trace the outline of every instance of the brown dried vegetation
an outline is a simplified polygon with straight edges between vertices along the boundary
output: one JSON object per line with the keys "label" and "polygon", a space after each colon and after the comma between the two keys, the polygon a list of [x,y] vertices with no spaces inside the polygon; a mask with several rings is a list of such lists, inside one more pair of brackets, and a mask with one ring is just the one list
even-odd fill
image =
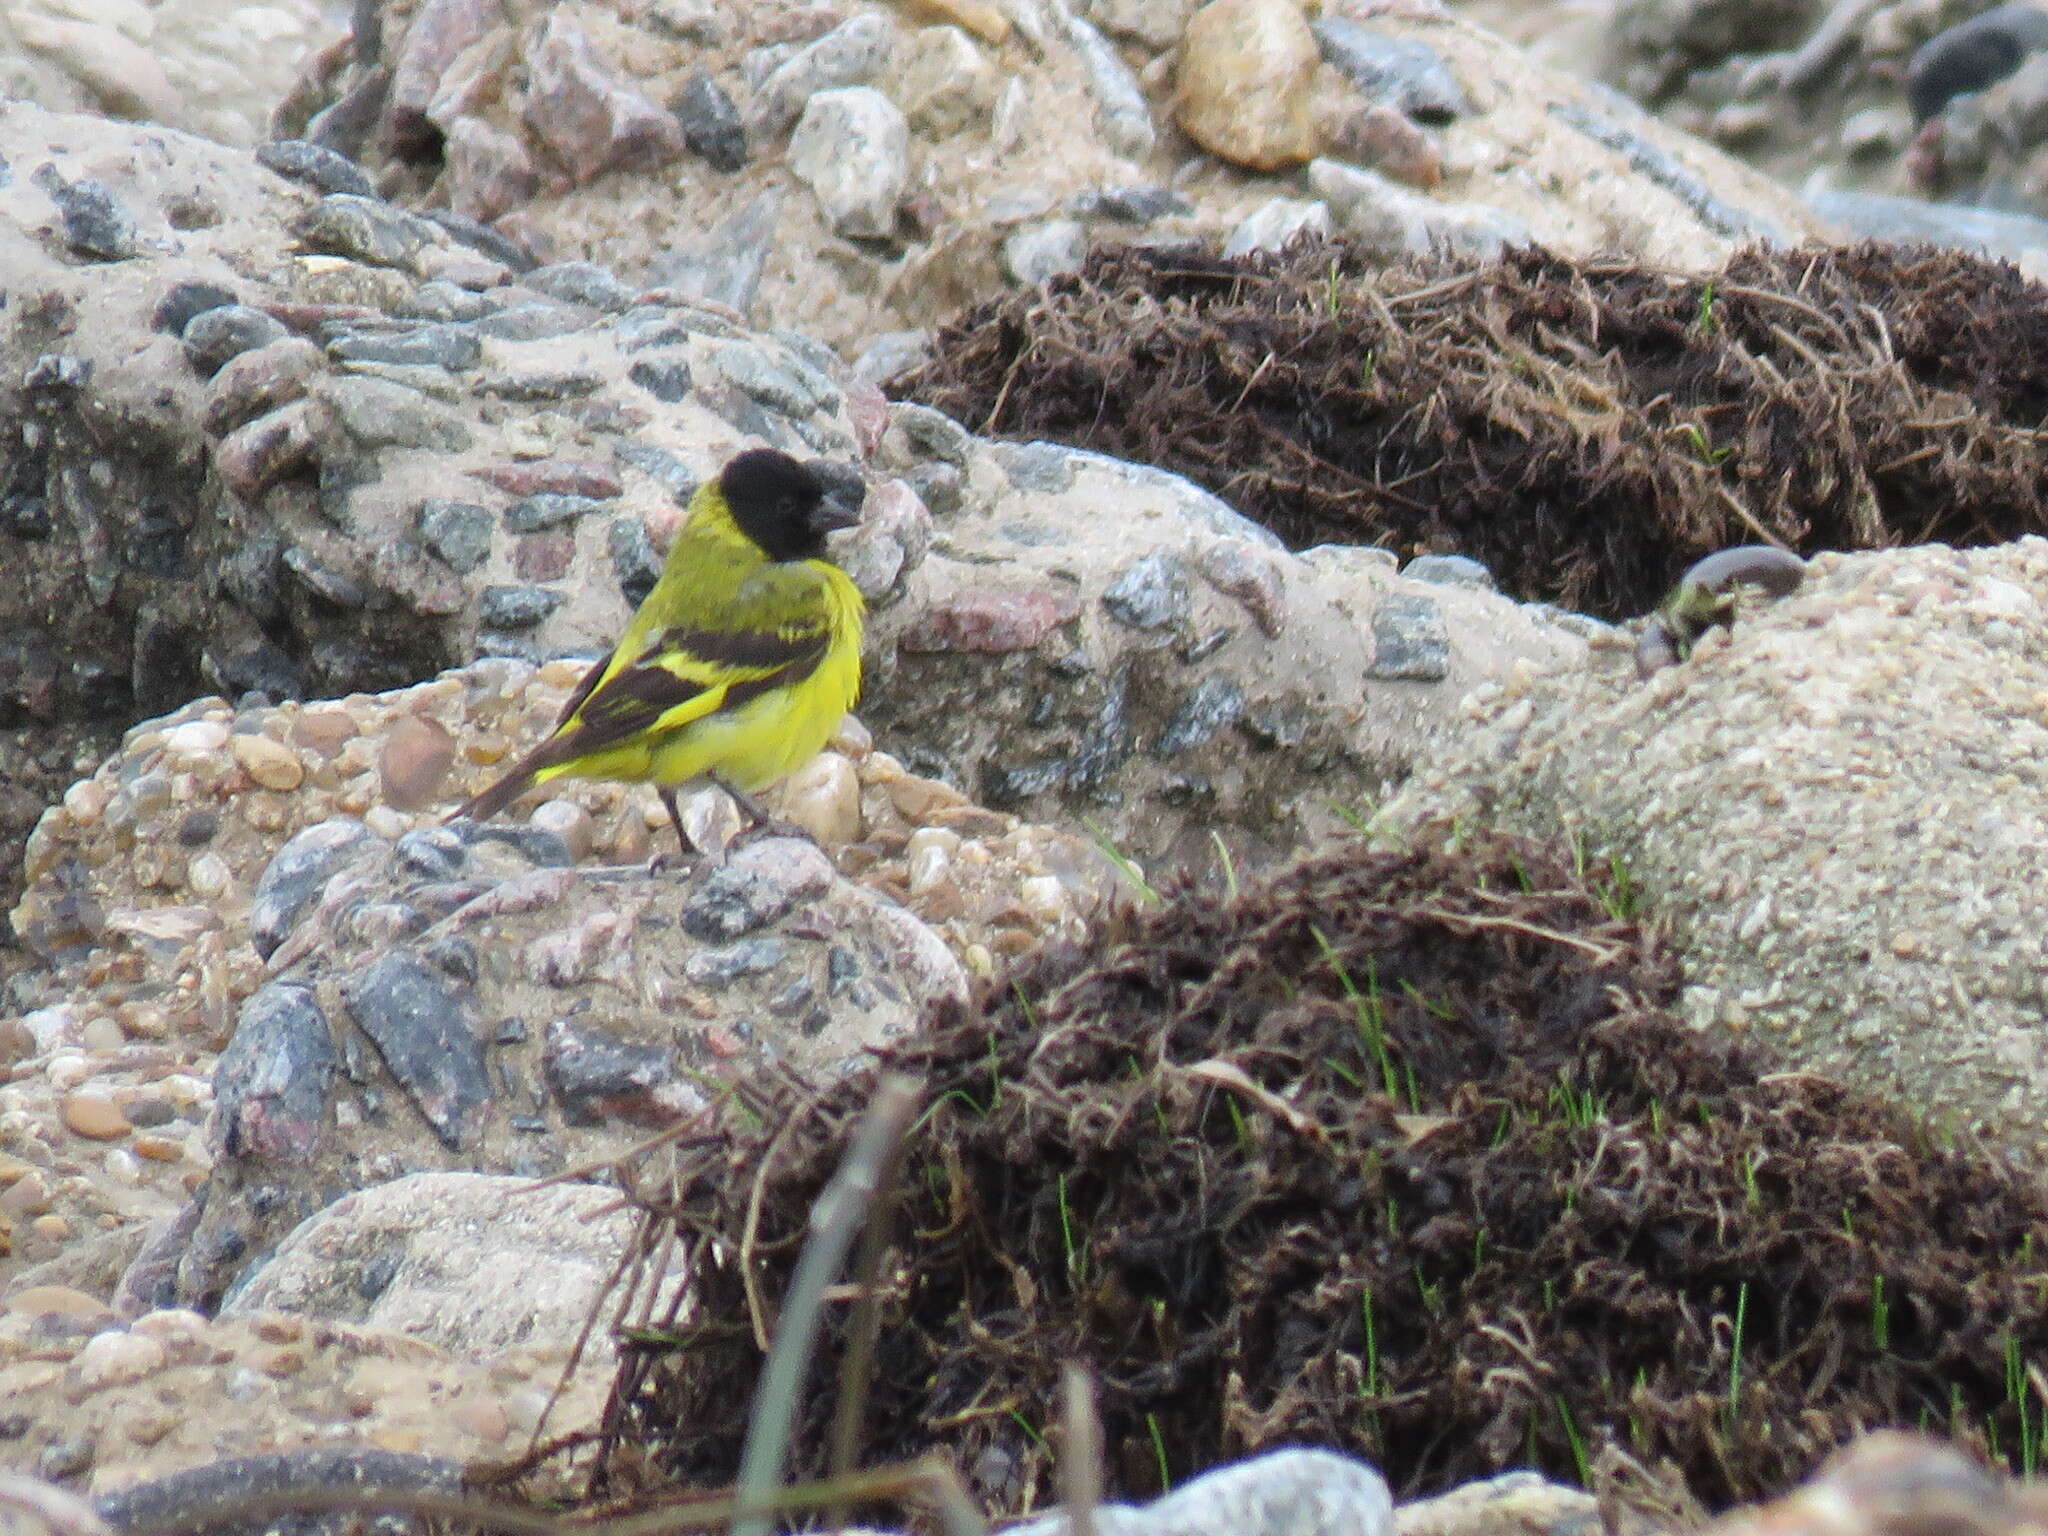
{"label": "brown dried vegetation", "polygon": [[[1143,1496],[1215,1462],[1287,1443],[1333,1444],[1373,1458],[1401,1491],[1429,1491],[1522,1464],[1573,1480],[1606,1444],[1674,1471],[1709,1504],[1779,1492],[1860,1427],[1919,1424],[1994,1444],[2018,1466],[2021,1435],[2040,1443],[2042,1408],[2009,1368],[2048,1349],[2041,1296],[2048,1204],[2036,1186],[1981,1150],[1942,1148],[1910,1116],[1810,1075],[1770,1075],[1757,1053],[1687,1030],[1670,1015],[1677,969],[1653,936],[1626,919],[1625,884],[1518,842],[1485,839],[1397,852],[1342,846],[1232,900],[1191,888],[1121,918],[1086,947],[1038,955],[976,1004],[937,1017],[882,1061],[925,1080],[930,1108],[905,1142],[861,1456],[868,1464],[934,1449],[950,1456],[990,1508],[1012,1511],[1052,1499],[1060,1365],[1080,1361],[1097,1379],[1112,1494]],[[598,1491],[631,1502],[666,1484],[721,1485],[735,1474],[753,1382],[816,1199],[875,1087],[877,1066],[824,1089],[757,1083],[728,1125],[633,1179],[651,1248],[679,1241],[697,1278],[701,1310],[631,1333],[607,1419]],[[793,1476],[821,1473],[850,1311],[831,1307],[799,1420]]]}
{"label": "brown dried vegetation", "polygon": [[1296,545],[1375,542],[1401,553],[1460,552],[1486,562],[1506,591],[1612,617],[1647,611],[1695,558],[1730,544],[1780,541],[1802,553],[1939,541],[1967,547],[2043,530],[2042,428],[2048,409],[2048,291],[2008,266],[1958,251],[1888,247],[1742,252],[1709,278],[1523,251],[1482,266],[1435,261],[1385,268],[1348,245],[1307,242],[1280,254],[1229,262],[1196,251],[1100,251],[1080,273],[972,310],[938,333],[933,362],[896,386],[981,432],[1060,441],[1172,468],[1207,486]]}

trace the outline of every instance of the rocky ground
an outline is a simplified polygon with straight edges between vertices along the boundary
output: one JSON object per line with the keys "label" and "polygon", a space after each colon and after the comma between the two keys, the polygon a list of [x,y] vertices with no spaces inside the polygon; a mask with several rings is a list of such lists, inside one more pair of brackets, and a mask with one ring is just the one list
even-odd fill
{"label": "rocky ground", "polygon": [[[2027,896],[2048,835],[2027,750],[2042,717],[2041,542],[1821,558],[1804,588],[1643,682],[1620,631],[1508,591],[1469,559],[1276,537],[1217,487],[1059,442],[1012,441],[877,387],[928,357],[935,327],[969,305],[1065,278],[1101,240],[1250,252],[1329,232],[1388,265],[1432,250],[1474,263],[1518,242],[1703,274],[1752,238],[1787,244],[1836,230],[1844,209],[1787,191],[1817,161],[1852,191],[2028,188],[2030,73],[1953,104],[1918,136],[1899,91],[1905,59],[1966,7],[1921,3],[1750,8],[1637,0],[1511,8],[1414,0],[879,4],[563,4],[532,13],[462,0],[364,7],[35,4],[1,16],[0,550],[19,579],[0,594],[0,817],[12,938],[0,953],[0,1463],[78,1492],[202,1505],[218,1457],[288,1454],[264,1475],[332,1482],[360,1452],[414,1487],[597,1419],[612,1368],[604,1287],[652,1231],[613,1202],[649,1172],[633,1149],[762,1110],[748,1083],[829,1082],[1019,958],[1100,930],[1169,870],[1244,882],[1383,808],[1380,829],[1485,815],[1615,865],[1683,960],[1691,1021],[1761,1041],[1793,1067],[1876,1081],[2028,1150],[2042,1137],[2038,954]],[[651,580],[681,501],[737,449],[766,442],[866,484],[866,520],[834,548],[874,610],[861,712],[775,802],[812,837],[729,844],[739,816],[716,792],[688,803],[697,858],[650,866],[671,833],[646,791],[567,783],[494,829],[442,825],[444,811],[543,726]],[[1587,1496],[1512,1479],[1395,1511],[1369,1469],[1310,1468],[1313,1496],[1349,1489],[1358,1529],[1576,1531],[1695,1523],[1673,1479],[1615,1462]],[[2027,1511],[1921,1446],[1837,1474],[1856,1530],[1939,1488],[1952,1518],[2006,1529]],[[1577,396],[1529,350],[1524,361],[1590,443],[1612,401]],[[640,1316],[688,1279],[658,1265]],[[1787,1505],[1757,1519],[1798,1530],[1819,1517]]]}

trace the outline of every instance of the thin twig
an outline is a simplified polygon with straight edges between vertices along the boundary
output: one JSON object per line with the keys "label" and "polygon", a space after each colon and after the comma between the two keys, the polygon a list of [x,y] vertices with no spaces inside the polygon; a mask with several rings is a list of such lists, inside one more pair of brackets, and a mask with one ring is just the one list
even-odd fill
{"label": "thin twig", "polygon": [[1614,960],[1620,952],[1616,947],[1596,944],[1576,936],[1517,919],[1485,916],[1423,907],[1411,909],[1413,915],[1452,925],[1461,924],[1479,928],[1506,929],[1579,949],[1604,962]]}
{"label": "thin twig", "polygon": [[732,1536],[769,1536],[777,1488],[791,1439],[803,1378],[815,1348],[827,1288],[833,1283],[859,1230],[866,1222],[895,1146],[912,1120],[921,1101],[922,1085],[913,1078],[894,1073],[883,1076],[835,1175],[811,1209],[809,1232],[792,1277],[772,1345],[757,1384],[739,1478],[739,1507],[732,1521]]}
{"label": "thin twig", "polygon": [[1102,1434],[1090,1378],[1080,1366],[1070,1361],[1062,1369],[1062,1405],[1064,1424],[1064,1452],[1059,1469],[1062,1497],[1068,1520],[1068,1536],[1096,1536],[1095,1509],[1100,1504],[1103,1485]]}

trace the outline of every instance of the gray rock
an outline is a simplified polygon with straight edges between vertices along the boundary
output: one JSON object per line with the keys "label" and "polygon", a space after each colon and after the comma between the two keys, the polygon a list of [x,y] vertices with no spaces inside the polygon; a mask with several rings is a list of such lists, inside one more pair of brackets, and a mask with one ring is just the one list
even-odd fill
{"label": "gray rock", "polygon": [[[224,1317],[284,1312],[422,1341],[459,1357],[487,1361],[515,1348],[565,1353],[577,1343],[591,1308],[601,1303],[610,1276],[633,1239],[636,1220],[608,1186],[571,1182],[535,1189],[531,1180],[499,1174],[449,1171],[417,1173],[343,1197],[301,1223],[221,1310]],[[585,1348],[589,1369],[607,1370],[612,1346],[598,1329]],[[516,1276],[517,1305],[506,1306],[506,1286]],[[681,1276],[672,1271],[659,1280],[665,1295]]]}
{"label": "gray rock", "polygon": [[180,335],[193,318],[207,310],[240,302],[234,290],[212,282],[188,280],[174,283],[167,289],[152,313],[151,325],[154,330]]}
{"label": "gray rock", "polygon": [[1128,461],[1087,450],[1062,448],[1075,465],[1088,465],[1106,471],[1127,482],[1162,489],[1174,499],[1180,511],[1208,531],[1227,538],[1239,539],[1277,551],[1287,547],[1277,534],[1250,519],[1212,493],[1183,476],[1156,466]]}
{"label": "gray rock", "polygon": [[574,305],[554,303],[531,303],[521,305],[486,316],[474,322],[473,329],[479,336],[512,341],[540,341],[573,334],[589,329],[592,323],[587,311]]}
{"label": "gray rock", "polygon": [[360,821],[335,817],[312,825],[290,838],[264,868],[253,894],[249,921],[251,942],[259,955],[268,958],[289,935],[308,906],[334,874],[365,857],[370,853],[371,835]]}
{"label": "gray rock", "polygon": [[1437,585],[1456,586],[1482,590],[1496,590],[1496,585],[1492,573],[1483,563],[1467,556],[1455,554],[1416,556],[1401,572],[1408,579]]}
{"label": "gray rock", "polygon": [[378,199],[346,194],[329,194],[293,222],[293,232],[308,250],[345,257],[375,266],[408,267],[420,252],[438,241],[436,226]]}
{"label": "gray rock", "polygon": [[1853,237],[1903,244],[1929,243],[1980,252],[1992,258],[2040,263],[2048,253],[2048,220],[2026,215],[1863,192],[1821,189],[1809,193],[1807,200],[1817,214],[1843,227]]}
{"label": "gray rock", "polygon": [[258,989],[241,1006],[233,1036],[217,1062],[213,1077],[215,1101],[214,1138],[226,1154],[301,1161],[317,1150],[337,1059],[328,1021],[311,987],[273,980]]}
{"label": "gray rock", "polygon": [[692,384],[692,376],[687,361],[679,357],[650,359],[637,359],[628,368],[628,379],[662,402],[668,404],[680,404],[688,397]]}
{"label": "gray rock", "polygon": [[1374,658],[1369,675],[1377,679],[1435,682],[1449,675],[1450,639],[1440,606],[1426,595],[1397,593],[1384,595],[1373,609]]}
{"label": "gray rock", "polygon": [[1023,491],[1057,494],[1072,488],[1075,476],[1075,452],[1060,444],[1039,441],[1026,443],[992,442],[987,449],[1015,487]]}
{"label": "gray rock", "polygon": [[313,394],[331,410],[334,420],[349,437],[365,448],[392,446],[462,452],[471,445],[471,433],[467,424],[417,391],[389,380],[337,374],[318,381]]}
{"label": "gray rock", "polygon": [[607,546],[615,577],[627,600],[637,608],[658,579],[663,565],[662,557],[655,551],[644,522],[638,517],[624,517],[613,520],[607,531]]}
{"label": "gray rock", "polygon": [[368,176],[356,162],[332,149],[301,139],[281,139],[267,142],[257,147],[255,155],[258,162],[278,174],[312,187],[323,193],[338,193],[370,198],[378,197],[377,190]]}
{"label": "gray rock", "polygon": [[887,62],[898,30],[886,15],[868,11],[852,17],[794,53],[771,72],[758,88],[750,115],[750,130],[757,140],[772,139],[788,129],[819,93],[864,85],[876,78]]}
{"label": "gray rock", "polygon": [[1324,57],[1373,100],[1391,105],[1420,122],[1442,126],[1469,113],[1466,94],[1439,54],[1419,39],[1392,37],[1344,16],[1324,15],[1310,23]]}
{"label": "gray rock", "polygon": [[491,312],[483,296],[448,281],[436,280],[422,284],[399,309],[399,313],[425,320],[443,323],[467,324],[484,319]]}
{"label": "gray rock", "polygon": [[458,573],[466,573],[480,567],[489,556],[492,544],[494,519],[489,509],[481,505],[442,498],[428,498],[419,504],[415,513],[416,525],[424,542]]}
{"label": "gray rock", "polygon": [[[682,245],[657,261],[654,269],[661,283],[684,293],[720,304],[745,315],[754,303],[781,215],[781,199],[776,189],[770,186],[718,225],[704,240]],[[708,318],[696,323],[709,327]]]}
{"label": "gray rock", "polygon": [[962,425],[941,411],[912,401],[893,403],[890,409],[891,424],[902,433],[916,451],[940,459],[962,471],[967,470],[974,443],[973,438]]}
{"label": "gray rock", "polygon": [[1060,218],[1020,227],[1007,236],[1002,245],[1002,264],[1010,278],[1021,286],[1034,287],[1052,277],[1079,269],[1087,254],[1088,242],[1086,228],[1075,219]]}
{"label": "gray rock", "polygon": [[781,837],[763,837],[747,842],[695,889],[683,908],[681,924],[685,932],[701,940],[719,942],[734,940],[772,924],[802,899],[825,889],[833,879],[831,864],[814,844]]}
{"label": "gray rock", "polygon": [[828,225],[838,234],[859,238],[888,238],[895,232],[897,210],[909,181],[909,131],[902,113],[882,92],[863,85],[817,92],[807,100],[785,158],[791,172],[811,190]]}
{"label": "gray rock", "polygon": [[368,595],[360,583],[338,570],[305,547],[296,545],[285,549],[282,559],[283,566],[309,592],[323,601],[344,609],[360,609],[367,603]]}
{"label": "gray rock", "polygon": [[357,361],[406,366],[436,366],[458,371],[474,367],[481,357],[481,344],[474,330],[463,324],[426,324],[393,330],[342,332],[326,343],[327,355],[339,361]]}
{"label": "gray rock", "polygon": [[539,624],[566,600],[566,594],[539,585],[486,585],[479,598],[478,619],[480,625],[495,630],[524,630]]}
{"label": "gray rock", "polygon": [[341,993],[352,1018],[377,1047],[382,1059],[446,1147],[459,1151],[474,1141],[494,1093],[478,1039],[479,1007],[473,988],[403,945],[378,955],[365,971],[344,981]]}
{"label": "gray rock", "polygon": [[[1394,1536],[1396,1527],[1390,1491],[1381,1475],[1367,1464],[1328,1450],[1287,1449],[1212,1470],[1144,1506],[1104,1503],[1090,1511],[1091,1522],[1103,1536],[1287,1536]],[[1012,1526],[1005,1536],[1071,1536],[1071,1523],[1063,1512]]]}
{"label": "gray rock", "polygon": [[1725,238],[1763,240],[1778,244],[1789,243],[1788,232],[1767,216],[1729,204],[1710,189],[1695,173],[1653,141],[1635,124],[1647,117],[1635,104],[1610,89],[1590,84],[1587,90],[1609,109],[1604,112],[1583,101],[1556,101],[1547,107],[1551,115],[1625,158],[1633,169],[1680,200],[1706,227]]}
{"label": "gray rock", "polygon": [[930,336],[928,330],[918,329],[885,332],[872,338],[851,367],[852,374],[862,381],[878,385],[884,385],[926,362],[930,354]]}
{"label": "gray rock", "polygon": [[1076,218],[1106,218],[1122,223],[1142,226],[1164,218],[1190,215],[1196,210],[1184,196],[1169,187],[1153,184],[1134,184],[1086,189],[1069,198],[1068,211]]}
{"label": "gray rock", "polygon": [[741,170],[748,160],[746,129],[732,101],[711,75],[700,70],[687,80],[672,102],[672,109],[681,124],[689,147],[717,171],[728,174]]}
{"label": "gray rock", "polygon": [[69,182],[48,165],[33,178],[57,205],[65,244],[75,253],[99,261],[123,260],[147,253],[147,247],[132,216],[107,185],[88,177]]}
{"label": "gray rock", "polygon": [[622,281],[610,269],[589,261],[575,260],[534,268],[521,279],[524,285],[562,303],[580,304],[610,313],[622,313],[632,308],[637,291]]}
{"label": "gray rock", "polygon": [[1374,250],[1389,255],[1420,255],[1439,250],[1477,259],[1492,259],[1508,246],[1534,243],[1534,234],[1523,220],[1501,209],[1474,203],[1447,203],[1409,189],[1377,173],[1331,159],[1319,158],[1308,165],[1308,181],[1330,208],[1343,228]]}
{"label": "gray rock", "polygon": [[187,358],[201,375],[211,378],[229,359],[286,338],[291,333],[280,321],[261,310],[243,304],[227,304],[207,309],[195,315],[184,328],[180,338]]}
{"label": "gray rock", "polygon": [[823,406],[809,381],[795,370],[782,366],[753,342],[734,341],[719,348],[714,359],[722,374],[751,398],[767,407],[792,417],[809,415]]}
{"label": "gray rock", "polygon": [[1155,551],[1130,564],[1109,586],[1101,598],[1104,605],[1117,619],[1136,628],[1155,629],[1177,626],[1185,622],[1190,610],[1189,574],[1185,562],[1167,551]]}
{"label": "gray rock", "polygon": [[548,1024],[543,1065],[546,1082],[567,1123],[592,1127],[608,1120],[623,1120],[656,1126],[673,1123],[703,1108],[703,1096],[678,1076],[668,1050],[658,1044],[636,1043],[586,1023],[557,1019]]}
{"label": "gray rock", "polygon": [[1200,680],[1168,717],[1154,747],[1155,754],[1164,758],[1204,745],[1244,716],[1245,701],[1242,691],[1230,677],[1211,675]]}
{"label": "gray rock", "polygon": [[1299,235],[1307,234],[1324,239],[1330,238],[1336,230],[1329,206],[1323,202],[1276,197],[1268,200],[1239,221],[1225,241],[1222,253],[1227,257],[1240,257],[1259,250],[1278,251]]}
{"label": "gray rock", "polygon": [[572,522],[590,513],[603,510],[605,502],[597,498],[558,492],[542,492],[523,498],[505,509],[503,519],[507,529],[516,534],[525,534]]}
{"label": "gray rock", "polygon": [[694,495],[700,482],[697,476],[687,463],[668,450],[657,445],[621,438],[613,444],[614,457],[620,462],[631,465],[663,486],[678,502],[685,503]]}
{"label": "gray rock", "polygon": [[1107,144],[1116,153],[1132,160],[1145,160],[1156,142],[1156,130],[1142,89],[1121,56],[1092,24],[1069,14],[1066,24],[1067,39],[1084,65],[1097,106],[1097,125]]}

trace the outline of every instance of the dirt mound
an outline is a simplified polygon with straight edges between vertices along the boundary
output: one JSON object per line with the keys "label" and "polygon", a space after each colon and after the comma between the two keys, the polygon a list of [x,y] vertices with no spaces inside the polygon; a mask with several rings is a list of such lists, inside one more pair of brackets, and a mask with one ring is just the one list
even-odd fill
{"label": "dirt mound", "polygon": [[1487,562],[1507,591],[1613,617],[1646,612],[1693,559],[1725,545],[1775,539],[1803,552],[1939,541],[1965,546],[2044,529],[2039,463],[2048,363],[2029,340],[2048,319],[2048,291],[2005,265],[1956,251],[1878,246],[1741,253],[1708,278],[1522,251],[1478,267],[1433,261],[1387,269],[1348,245],[1307,242],[1282,253],[1229,262],[1193,251],[1100,251],[1080,273],[970,311],[937,335],[934,361],[896,387],[986,433],[1057,440],[1165,466],[1205,484],[1294,543],[1377,543],[1402,553],[1461,552]]}
{"label": "dirt mound", "polygon": [[[990,1507],[1012,1510],[1056,1497],[1051,1439],[1061,1362],[1083,1362],[1097,1378],[1112,1493],[1143,1497],[1214,1462],[1289,1443],[1332,1444],[1372,1457],[1408,1493],[1526,1465],[1578,1479],[1609,1441],[1649,1466],[1667,1460],[1709,1504],[1780,1491],[1859,1427],[1897,1424],[1945,1429],[2030,1467],[2043,1433],[2025,1367],[2048,1346],[2034,1246],[2048,1216],[2041,1193],[1984,1153],[1938,1146],[1907,1116],[1812,1076],[1769,1075],[1756,1054],[1694,1035],[1666,1012],[1677,982],[1670,956],[1629,918],[1627,882],[1504,839],[1456,851],[1334,851],[1236,899],[1187,889],[1077,950],[1039,955],[980,1003],[939,1018],[885,1061],[924,1078],[931,1107],[907,1141],[862,1451],[867,1462],[943,1449]],[[700,1282],[701,1313],[633,1332],[614,1388],[599,1486],[611,1496],[660,1482],[717,1485],[733,1478],[761,1350],[819,1195],[876,1083],[865,1071],[819,1094],[758,1086],[727,1133],[703,1140],[640,1182],[652,1244],[679,1239]],[[836,1306],[813,1364],[793,1458],[800,1474],[822,1470],[847,1314]]]}

